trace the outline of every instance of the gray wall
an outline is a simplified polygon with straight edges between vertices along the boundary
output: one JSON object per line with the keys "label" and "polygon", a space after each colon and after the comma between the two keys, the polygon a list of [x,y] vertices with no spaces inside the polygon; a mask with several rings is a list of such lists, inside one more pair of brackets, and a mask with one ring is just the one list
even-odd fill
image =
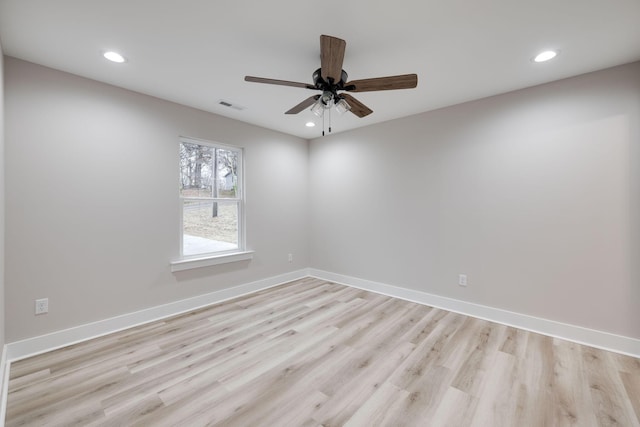
{"label": "gray wall", "polygon": [[[311,265],[315,268],[632,337],[640,339],[639,208],[640,178],[640,62],[314,140],[310,144]],[[458,287],[458,273],[468,274],[469,287]]]}
{"label": "gray wall", "polygon": [[[7,57],[5,61],[6,157],[6,292],[7,338],[9,342],[273,276],[308,267],[308,141],[250,125]],[[207,139],[245,148],[247,248],[255,250],[254,260],[171,274],[168,263],[179,255],[178,135]],[[49,297],[49,315],[34,316],[34,299]],[[294,263],[288,263],[287,253],[294,253]]]}
{"label": "gray wall", "polygon": [[4,156],[5,146],[4,113],[4,58],[1,43],[0,45],[0,348],[4,347],[5,341],[5,263],[5,178],[5,163]]}
{"label": "gray wall", "polygon": [[[313,267],[640,339],[640,207],[640,63],[616,68],[306,142],[292,137],[10,58],[5,58],[6,204],[6,337],[9,342],[304,268]],[[248,247],[257,251],[253,261],[171,274],[167,263],[178,255],[177,135],[199,137],[246,148]],[[34,317],[33,299],[50,297],[50,314]],[[456,286],[459,272],[470,276],[467,289]],[[286,253],[294,253],[294,263],[288,264]]]}

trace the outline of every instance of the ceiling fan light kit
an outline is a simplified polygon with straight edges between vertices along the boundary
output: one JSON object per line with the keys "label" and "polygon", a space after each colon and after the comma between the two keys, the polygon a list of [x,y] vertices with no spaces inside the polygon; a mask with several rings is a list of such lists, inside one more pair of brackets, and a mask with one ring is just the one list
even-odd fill
{"label": "ceiling fan light kit", "polygon": [[321,118],[324,114],[325,105],[323,105],[322,101],[318,99],[313,105],[310,110],[312,113]]}
{"label": "ceiling fan light kit", "polygon": [[344,40],[332,36],[320,35],[321,67],[312,74],[313,84],[309,84],[273,79],[249,76],[245,76],[245,81],[296,87],[322,91],[320,95],[311,96],[289,110],[284,114],[296,114],[310,107],[315,115],[324,117],[324,110],[330,110],[334,105],[338,114],[343,114],[349,111],[361,118],[371,114],[372,110],[349,94],[341,92],[360,92],[416,88],[417,84],[417,74],[409,74],[349,81],[347,73],[342,69],[346,45]]}
{"label": "ceiling fan light kit", "polygon": [[351,106],[348,104],[344,98],[341,98],[336,104],[336,110],[339,114],[343,114],[351,110]]}

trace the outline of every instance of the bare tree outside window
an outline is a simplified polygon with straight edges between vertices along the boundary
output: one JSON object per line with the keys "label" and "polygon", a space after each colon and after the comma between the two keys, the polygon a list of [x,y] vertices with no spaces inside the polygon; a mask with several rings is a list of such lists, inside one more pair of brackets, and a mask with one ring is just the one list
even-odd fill
{"label": "bare tree outside window", "polygon": [[183,140],[180,144],[180,194],[183,205],[183,255],[190,255],[235,250],[239,249],[239,218],[241,206],[239,186],[241,150],[202,142],[190,142]]}

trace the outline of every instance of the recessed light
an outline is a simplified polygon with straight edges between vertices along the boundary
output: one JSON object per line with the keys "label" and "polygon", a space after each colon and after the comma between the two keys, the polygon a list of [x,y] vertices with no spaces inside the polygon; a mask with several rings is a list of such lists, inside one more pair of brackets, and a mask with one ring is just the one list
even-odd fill
{"label": "recessed light", "polygon": [[107,51],[103,53],[104,57],[112,62],[121,63],[125,62],[126,60],[122,55],[116,52],[112,51]]}
{"label": "recessed light", "polygon": [[313,122],[308,122],[304,125],[307,127],[315,127],[315,123]]}
{"label": "recessed light", "polygon": [[551,50],[547,50],[540,53],[536,56],[533,59],[534,62],[544,62],[549,60],[552,59],[557,56],[558,52],[556,51]]}

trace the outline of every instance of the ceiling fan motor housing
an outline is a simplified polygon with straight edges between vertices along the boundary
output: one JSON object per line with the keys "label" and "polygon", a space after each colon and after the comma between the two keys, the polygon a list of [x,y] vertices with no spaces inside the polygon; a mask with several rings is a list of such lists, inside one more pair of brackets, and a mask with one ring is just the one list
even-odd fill
{"label": "ceiling fan motor housing", "polygon": [[[339,90],[344,90],[346,86],[344,86],[348,79],[348,75],[343,69],[341,72],[341,78],[339,82],[332,83],[329,81],[325,80],[321,74],[321,68],[319,68],[312,74],[314,85],[318,90],[322,90],[323,94],[322,98],[323,104],[327,105],[329,103],[325,101],[336,100],[341,99],[337,92]],[[325,95],[328,92],[333,96],[329,97]]]}
{"label": "ceiling fan motor housing", "polygon": [[324,79],[324,78],[321,74],[321,68],[318,68],[313,74],[312,76],[314,84],[318,89],[323,90],[330,90],[334,88],[334,86],[336,90],[341,90],[348,79],[348,75],[343,69],[341,72],[341,78],[339,82],[335,82],[332,84],[328,81]]}

